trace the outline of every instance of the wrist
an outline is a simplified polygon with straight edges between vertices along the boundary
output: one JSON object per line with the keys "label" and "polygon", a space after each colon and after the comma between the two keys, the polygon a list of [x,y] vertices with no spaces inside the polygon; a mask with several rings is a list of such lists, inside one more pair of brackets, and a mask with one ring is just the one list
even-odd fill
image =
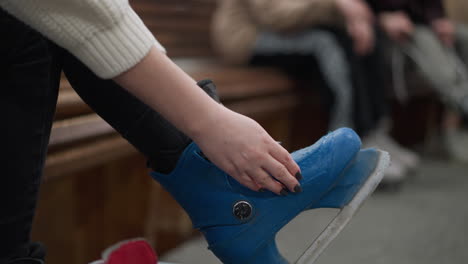
{"label": "wrist", "polygon": [[221,104],[217,103],[213,101],[213,104],[208,107],[203,111],[199,113],[199,119],[187,120],[186,124],[187,124],[185,131],[190,138],[195,141],[213,131],[216,128],[223,126],[223,122],[229,119],[229,115],[233,113]]}

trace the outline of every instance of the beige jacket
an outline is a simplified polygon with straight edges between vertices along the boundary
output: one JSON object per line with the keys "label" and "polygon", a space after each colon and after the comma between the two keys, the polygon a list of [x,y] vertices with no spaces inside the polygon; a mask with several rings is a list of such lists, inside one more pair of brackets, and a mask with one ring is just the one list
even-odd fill
{"label": "beige jacket", "polygon": [[246,63],[250,57],[258,32],[265,30],[286,33],[296,31],[320,24],[337,24],[341,23],[342,19],[334,0],[218,0],[219,2],[212,25],[212,37],[214,46],[217,51],[227,62],[239,64]]}

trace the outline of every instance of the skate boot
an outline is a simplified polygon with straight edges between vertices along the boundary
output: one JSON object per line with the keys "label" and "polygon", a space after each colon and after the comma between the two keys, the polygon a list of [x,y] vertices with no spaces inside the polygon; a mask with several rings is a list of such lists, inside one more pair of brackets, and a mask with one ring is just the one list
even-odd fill
{"label": "skate boot", "polygon": [[114,245],[105,250],[102,254],[102,259],[95,261],[89,264],[156,264],[158,263],[156,254],[152,248],[146,240],[142,239],[135,239],[121,242]]}
{"label": "skate boot", "polygon": [[168,175],[153,172],[152,176],[164,186],[187,212],[194,226],[202,232],[208,242],[210,250],[224,263],[238,263],[249,264],[260,263],[279,264],[288,263],[278,251],[275,240],[276,233],[302,211],[317,208],[341,208],[340,212],[300,259],[298,263],[307,263],[316,259],[319,255],[342,229],[362,203],[375,188],[382,178],[384,169],[389,163],[389,154],[374,149],[360,150],[361,143],[359,137],[350,129],[343,128],[325,136],[312,146],[292,153],[292,157],[300,166],[303,177],[301,184],[303,191],[299,193],[291,193],[286,196],[279,196],[270,192],[255,192],[245,187],[204,158],[198,146],[193,143],[187,147],[174,170]]}

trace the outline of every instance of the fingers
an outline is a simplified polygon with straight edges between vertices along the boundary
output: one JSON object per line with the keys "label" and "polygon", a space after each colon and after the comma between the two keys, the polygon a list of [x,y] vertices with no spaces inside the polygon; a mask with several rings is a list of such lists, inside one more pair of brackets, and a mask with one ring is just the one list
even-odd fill
{"label": "fingers", "polygon": [[247,173],[243,173],[240,178],[239,182],[248,188],[254,191],[261,191],[259,190],[263,188],[262,187],[252,180],[252,176],[251,178]]}
{"label": "fingers", "polygon": [[355,50],[358,55],[366,55],[370,53],[373,49],[374,43],[373,36],[366,33],[364,34],[363,34],[361,38],[357,41],[356,45]]}
{"label": "fingers", "polygon": [[252,166],[248,171],[241,172],[240,174],[236,173],[230,173],[239,183],[254,191],[268,190],[278,195],[284,196],[288,194],[288,190],[295,192],[302,190],[296,178],[291,175],[285,166],[272,157],[270,157],[270,160],[261,167]]}
{"label": "fingers", "polygon": [[445,37],[444,35],[443,41],[444,45],[448,46],[449,47],[453,47],[454,43],[454,39],[452,35],[446,35]]}
{"label": "fingers", "polygon": [[396,27],[403,33],[407,35],[411,35],[413,33],[414,29],[414,25],[410,18],[404,13],[398,13],[395,18]]}
{"label": "fingers", "polygon": [[391,39],[395,39],[397,42],[402,43],[403,43],[411,39],[411,33],[410,33],[407,31],[400,31],[395,33],[393,38]]}
{"label": "fingers", "polygon": [[348,31],[350,35],[353,39],[355,52],[359,55],[365,55],[371,52],[374,46],[374,33],[372,28],[369,24],[361,22],[356,22],[348,25]]}
{"label": "fingers", "polygon": [[231,170],[228,174],[237,180],[241,184],[250,189],[256,191],[268,190],[279,195],[286,195],[287,191],[283,185],[279,182],[270,176],[265,170],[260,167],[254,167],[252,166],[251,172],[243,171],[241,173],[239,169]]}
{"label": "fingers", "polygon": [[289,152],[285,150],[282,146],[278,151],[274,152],[270,152],[270,154],[274,159],[275,160],[284,166],[291,175],[292,175],[298,180],[302,179],[301,171],[299,166],[298,165],[292,158]]}
{"label": "fingers", "polygon": [[374,21],[375,17],[373,13],[369,7],[368,5],[363,2],[360,2],[362,13],[364,15],[362,15],[367,21],[372,22]]}
{"label": "fingers", "polygon": [[249,173],[250,178],[254,180],[255,181],[257,185],[261,186],[262,189],[266,189],[270,191],[279,195],[287,195],[287,190],[284,189],[283,185],[271,177],[266,171],[261,168],[258,168],[257,170],[252,173]]}
{"label": "fingers", "polygon": [[292,160],[288,152],[276,142],[268,134],[258,123],[247,117],[232,112],[228,112],[227,118],[218,120],[221,124],[217,124],[206,131],[206,133],[201,133],[203,136],[197,139],[197,143],[208,158],[217,166],[244,186],[254,191],[258,191],[262,188],[281,195],[288,194],[287,190],[298,191],[300,187],[298,182],[293,175],[300,171],[296,163]]}
{"label": "fingers", "polygon": [[226,172],[242,184],[252,190],[257,191],[263,189],[268,190],[279,195],[284,195],[288,194],[288,190],[291,192],[298,192],[302,191],[298,179],[302,178],[299,167],[292,159],[290,155],[285,149],[275,142],[271,141],[270,149],[262,153],[258,152],[249,154],[243,153],[243,162],[237,163],[233,162],[234,165],[231,170]]}
{"label": "fingers", "polygon": [[245,171],[242,171],[238,169],[234,166],[228,165],[225,170],[227,174],[235,179],[241,184],[250,189],[253,191],[259,191],[262,187],[255,182]]}
{"label": "fingers", "polygon": [[454,40],[453,35],[452,35],[448,32],[437,32],[437,34],[440,40],[444,45],[448,47],[452,47],[454,42]]}
{"label": "fingers", "polygon": [[362,0],[356,0],[352,1],[348,0],[337,0],[336,4],[338,8],[346,19],[347,20],[354,20],[358,19],[361,20],[365,20],[371,23],[374,19],[374,15],[373,13],[367,4]]}
{"label": "fingers", "polygon": [[385,12],[380,17],[380,21],[384,29],[391,39],[397,42],[402,43],[410,39],[410,38],[413,33],[414,29],[414,25],[408,16],[403,12]]}
{"label": "fingers", "polygon": [[291,173],[284,164],[275,159],[276,158],[271,157],[271,159],[265,164],[264,169],[269,175],[271,179],[276,179],[274,180],[281,183],[291,192],[300,192],[301,190],[300,185],[298,181],[295,176],[299,170],[296,169],[294,173]]}
{"label": "fingers", "polygon": [[402,26],[401,24],[402,31],[408,35],[410,35],[412,34],[414,30],[414,26],[412,22],[408,19],[406,19],[402,21]]}
{"label": "fingers", "polygon": [[265,166],[264,164],[264,169],[273,177],[280,182],[285,186],[292,192],[296,192],[301,189],[298,180],[302,179],[302,175],[299,167],[296,162],[292,159],[291,155],[281,146],[277,146],[276,150],[270,152],[271,158],[267,161]]}

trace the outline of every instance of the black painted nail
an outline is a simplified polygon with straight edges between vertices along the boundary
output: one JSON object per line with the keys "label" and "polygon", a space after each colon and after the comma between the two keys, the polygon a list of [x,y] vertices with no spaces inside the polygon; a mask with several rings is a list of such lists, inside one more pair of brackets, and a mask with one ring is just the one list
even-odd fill
{"label": "black painted nail", "polygon": [[302,191],[302,187],[300,185],[296,185],[294,188],[294,192],[297,193],[303,192]]}
{"label": "black painted nail", "polygon": [[301,173],[302,172],[298,172],[295,174],[295,178],[298,180],[301,180],[303,177]]}
{"label": "black painted nail", "polygon": [[266,189],[265,188],[261,188],[257,191],[260,192],[266,192]]}
{"label": "black painted nail", "polygon": [[282,196],[286,196],[288,193],[288,191],[287,190],[283,188],[280,193]]}

